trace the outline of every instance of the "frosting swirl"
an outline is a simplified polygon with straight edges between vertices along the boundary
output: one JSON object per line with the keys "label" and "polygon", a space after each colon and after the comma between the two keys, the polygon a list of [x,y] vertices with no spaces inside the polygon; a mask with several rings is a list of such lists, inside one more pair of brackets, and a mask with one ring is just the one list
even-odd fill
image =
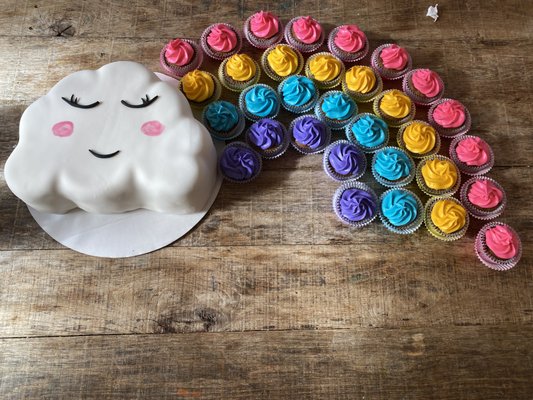
{"label": "frosting swirl", "polygon": [[364,66],[354,66],[346,71],[345,78],[346,84],[349,90],[356,92],[363,93],[368,93],[372,91],[376,84],[376,77],[372,69],[368,67]]}
{"label": "frosting swirl", "polygon": [[436,73],[428,69],[416,69],[411,76],[411,81],[415,89],[427,97],[430,98],[437,96],[442,90],[442,85]]}
{"label": "frosting swirl", "polygon": [[275,35],[279,32],[279,22],[278,18],[271,13],[263,11],[258,11],[260,12],[255,13],[250,20],[250,28],[252,33],[257,37],[265,39],[268,39]]}
{"label": "frosting swirl", "polygon": [[467,196],[469,201],[474,205],[479,207],[488,209],[493,208],[499,205],[503,198],[503,192],[491,182],[483,179],[484,180],[477,180],[469,187]]}
{"label": "frosting swirl", "polygon": [[292,76],[287,78],[283,85],[281,92],[285,103],[291,106],[302,106],[308,103],[312,99],[316,92],[316,89],[313,81],[306,77],[300,76]]}
{"label": "frosting swirl", "polygon": [[351,129],[358,143],[367,148],[371,148],[379,146],[383,144],[387,138],[388,128],[386,123],[382,120],[371,115],[364,115],[357,120],[352,126]]}
{"label": "frosting swirl", "polygon": [[436,190],[449,189],[453,187],[457,180],[457,170],[455,166],[451,161],[434,158],[425,162],[421,169],[421,172],[425,182],[428,187]]}
{"label": "frosting swirl", "polygon": [[357,222],[373,217],[375,215],[376,205],[375,201],[372,195],[368,191],[352,188],[343,191],[340,197],[339,202],[340,213],[346,220]]}
{"label": "frosting swirl", "polygon": [[216,24],[212,26],[210,31],[207,37],[207,42],[210,47],[216,51],[221,52],[228,52],[234,49],[237,44],[237,36],[233,29],[230,28],[223,24]]}
{"label": "frosting swirl", "polygon": [[278,99],[276,93],[270,88],[262,86],[255,86],[246,92],[245,97],[245,102],[247,110],[254,115],[261,117],[267,117],[272,116],[276,113],[278,106]]}
{"label": "frosting swirl", "polygon": [[361,161],[360,157],[362,156],[354,145],[346,143],[339,143],[332,148],[329,153],[328,161],[334,171],[340,175],[346,176],[347,175],[352,175],[359,174],[361,167]]}
{"label": "frosting swirl", "polygon": [[331,55],[327,54],[320,54],[313,57],[309,60],[309,69],[314,78],[315,79],[322,82],[326,81],[330,81],[334,79],[339,76],[341,69],[341,63],[338,59]]}
{"label": "frosting swirl", "polygon": [[431,211],[431,219],[435,226],[445,233],[453,233],[463,228],[466,223],[466,209],[459,204],[451,200],[444,199],[436,202]]}
{"label": "frosting swirl", "polygon": [[353,115],[356,110],[356,105],[354,101],[347,95],[343,93],[339,92],[334,92],[324,97],[321,107],[327,118],[337,120],[344,120],[349,118]]}
{"label": "frosting swirl", "polygon": [[382,49],[379,56],[384,67],[388,69],[396,70],[400,70],[404,69],[408,61],[408,55],[407,51],[403,48],[395,44],[393,44]]}
{"label": "frosting swirl", "polygon": [[489,149],[487,144],[483,140],[478,137],[467,137],[467,138],[460,140],[455,149],[458,159],[462,162],[470,166],[480,166],[486,164],[489,160]]}
{"label": "frosting swirl", "polygon": [[300,144],[308,147],[314,150],[318,149],[325,144],[327,131],[323,122],[313,117],[306,116],[300,119],[297,119],[293,127],[292,134],[296,142]]}
{"label": "frosting swirl", "polygon": [[292,29],[297,39],[302,42],[306,44],[311,44],[317,42],[321,36],[322,32],[322,28],[320,24],[310,16],[306,16],[298,19],[292,24]]}
{"label": "frosting swirl", "polygon": [[194,55],[194,49],[189,43],[178,38],[173,40],[168,43],[165,52],[165,59],[170,63],[174,64],[178,66],[184,66],[188,64],[192,59]]}
{"label": "frosting swirl", "polygon": [[212,96],[214,92],[215,86],[214,82],[211,76],[206,72],[198,70],[194,70],[187,73],[181,80],[181,86],[183,91],[187,98],[187,99],[198,102],[203,102]]}
{"label": "frosting swirl", "polygon": [[396,89],[392,89],[384,94],[379,103],[379,108],[387,115],[391,117],[400,119],[406,117],[411,111],[412,104],[410,98],[402,92]]}
{"label": "frosting swirl", "polygon": [[366,35],[360,30],[358,26],[354,25],[344,25],[340,26],[334,38],[334,44],[342,50],[347,52],[354,53],[359,51],[365,47],[366,41]]}
{"label": "frosting swirl", "polygon": [[465,122],[466,118],[466,114],[464,106],[456,100],[446,100],[436,106],[433,112],[432,116],[436,123],[437,123],[444,128],[457,128],[461,126]]}
{"label": "frosting swirl", "polygon": [[258,121],[251,125],[248,132],[248,136],[251,142],[256,146],[261,148],[262,150],[266,150],[280,146],[282,144],[284,135],[284,130],[280,122],[272,119],[265,118]]}
{"label": "frosting swirl", "polygon": [[416,220],[418,213],[418,205],[414,196],[406,191],[400,190],[391,190],[382,198],[381,209],[383,214],[393,226],[404,226]]}
{"label": "frosting swirl", "polygon": [[245,181],[253,177],[258,171],[260,164],[254,152],[250,149],[237,146],[232,146],[230,145],[225,148],[220,160],[220,166],[223,173],[232,180],[239,181]]}
{"label": "frosting swirl", "polygon": [[415,121],[407,126],[404,130],[402,137],[406,148],[413,153],[420,154],[424,154],[429,152],[435,147],[436,141],[436,132],[434,128],[427,124]]}
{"label": "frosting swirl", "polygon": [[374,169],[377,174],[390,181],[396,181],[408,176],[411,172],[411,162],[409,158],[405,153],[398,149],[390,148],[384,148],[375,154]]}
{"label": "frosting swirl", "polygon": [[498,258],[505,259],[513,258],[518,252],[519,244],[518,239],[514,233],[504,225],[498,225],[485,231],[485,237],[486,243],[489,248]]}
{"label": "frosting swirl", "polygon": [[287,76],[293,74],[297,71],[299,64],[299,60],[298,56],[293,49],[292,50],[289,46],[280,44],[275,46],[267,55],[267,60],[270,67],[277,75],[282,76]]}
{"label": "frosting swirl", "polygon": [[219,132],[228,132],[238,124],[239,116],[236,107],[232,103],[225,101],[218,101],[213,103],[212,103],[206,108],[205,115],[207,121],[211,128]]}
{"label": "frosting swirl", "polygon": [[245,54],[235,54],[228,59],[225,65],[226,72],[233,80],[242,82],[247,81],[251,79],[255,76],[256,72],[256,67],[255,63],[251,57]]}

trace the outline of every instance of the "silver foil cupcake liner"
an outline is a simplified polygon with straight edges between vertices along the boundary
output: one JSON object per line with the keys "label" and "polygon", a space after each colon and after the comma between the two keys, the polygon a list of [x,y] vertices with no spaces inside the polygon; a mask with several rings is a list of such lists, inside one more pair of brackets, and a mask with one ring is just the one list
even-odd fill
{"label": "silver foil cupcake liner", "polygon": [[335,43],[335,38],[341,26],[338,26],[331,31],[328,37],[327,43],[329,51],[335,55],[344,62],[355,62],[360,60],[365,57],[368,53],[369,49],[369,43],[368,39],[365,34],[365,43],[362,49],[356,52],[348,52],[338,47]]}
{"label": "silver foil cupcake liner", "polygon": [[376,48],[373,52],[371,56],[371,65],[376,69],[383,79],[390,80],[394,80],[402,78],[408,72],[412,69],[412,59],[409,53],[407,53],[408,58],[405,67],[401,70],[395,70],[389,69],[384,67],[380,57],[381,51],[385,48],[389,47],[393,45],[392,43],[387,43],[389,44],[384,44]]}
{"label": "silver foil cupcake liner", "polygon": [[[354,144],[346,140],[339,140],[332,143],[324,150],[323,161],[323,168],[325,172],[328,176],[334,180],[339,181],[357,180],[361,178],[364,174],[366,170],[367,166],[367,162],[365,154]],[[334,169],[329,161],[329,157],[331,152],[336,146],[341,144],[352,145],[357,153],[358,164],[358,168],[355,174],[344,175],[340,174],[336,171]]]}
{"label": "silver foil cupcake liner", "polygon": [[[485,176],[480,176],[471,178],[462,185],[460,192],[460,199],[471,216],[477,219],[484,220],[490,220],[499,217],[505,209],[507,204],[507,200],[505,192],[502,186],[497,182],[495,180]],[[502,193],[502,198],[499,204],[495,207],[489,209],[480,207],[474,204],[469,199],[468,194],[471,185],[480,180],[488,181],[499,189]]]}
{"label": "silver foil cupcake liner", "polygon": [[[200,42],[203,49],[206,55],[215,60],[220,61],[237,53],[241,50],[242,46],[242,36],[240,32],[236,28],[229,24],[223,23],[217,23],[209,26],[204,30],[201,36]],[[237,42],[235,46],[231,51],[225,52],[220,52],[215,50],[210,47],[207,41],[207,38],[212,28],[217,25],[223,25],[227,28],[232,30],[236,33]]]}
{"label": "silver foil cupcake liner", "polygon": [[[505,271],[514,267],[519,261],[522,255],[522,244],[518,235],[514,229],[505,223],[499,222],[489,222],[483,226],[477,235],[475,240],[474,247],[478,259],[486,266],[492,269],[500,271]],[[494,255],[486,243],[486,231],[497,226],[504,226],[512,232],[516,236],[518,243],[518,250],[515,256],[509,259],[501,259]]]}
{"label": "silver foil cupcake liner", "polygon": [[224,152],[220,156],[217,164],[219,172],[223,177],[226,180],[233,183],[237,183],[241,184],[250,182],[257,178],[262,170],[262,159],[260,155],[246,143],[238,141],[236,141],[226,145],[225,149],[229,147],[236,147],[243,148],[249,150],[254,157],[256,161],[259,165],[256,172],[253,176],[248,179],[244,180],[236,180],[226,175],[221,166],[221,162],[222,156]]}
{"label": "silver foil cupcake liner", "polygon": [[297,106],[291,105],[286,103],[283,94],[283,88],[288,78],[292,76],[304,77],[300,75],[291,75],[283,80],[278,86],[278,94],[280,98],[282,107],[288,111],[295,114],[299,114],[307,112],[314,108],[316,103],[319,98],[319,92],[315,85],[313,81],[314,91],[313,95],[310,100],[306,103],[302,105]]}
{"label": "silver foil cupcake liner", "polygon": [[464,226],[455,232],[449,233],[444,232],[438,227],[434,224],[431,218],[431,213],[434,205],[439,201],[443,200],[447,200],[451,201],[464,208],[464,205],[458,200],[452,197],[447,198],[435,197],[431,197],[427,202],[424,209],[424,223],[429,233],[436,238],[440,240],[447,241],[453,241],[457,240],[461,238],[465,235],[469,225],[469,216],[467,211],[465,214],[465,222]]}
{"label": "silver foil cupcake liner", "polygon": [[347,140],[353,143],[360,148],[363,152],[368,153],[373,153],[387,146],[389,139],[389,131],[388,126],[385,122],[386,128],[385,133],[385,137],[384,142],[377,146],[368,147],[360,143],[352,129],[352,128],[362,116],[368,116],[374,118],[382,119],[373,114],[369,113],[362,113],[356,115],[349,123],[345,128],[345,133]]}
{"label": "silver foil cupcake liner", "polygon": [[321,47],[325,40],[325,32],[323,26],[321,34],[319,38],[316,42],[309,44],[304,43],[297,39],[292,29],[292,25],[299,19],[303,17],[299,16],[291,19],[286,25],[284,31],[284,35],[286,43],[296,48],[303,53],[311,53],[316,51]]}
{"label": "silver foil cupcake liner", "polygon": [[488,162],[482,165],[478,166],[471,166],[461,161],[458,156],[456,150],[457,145],[463,140],[469,138],[478,138],[477,136],[467,135],[461,135],[461,136],[454,138],[450,144],[449,151],[450,157],[456,164],[460,171],[467,175],[476,176],[483,175],[487,173],[491,170],[494,165],[494,154],[491,147],[482,139],[487,145],[489,153],[489,158]]}
{"label": "silver foil cupcake liner", "polygon": [[[241,92],[238,101],[239,107],[243,113],[246,118],[247,119],[254,122],[263,118],[274,118],[278,115],[280,108],[280,99],[277,93],[271,86],[264,84],[259,83],[248,87]],[[276,107],[271,114],[264,116],[260,116],[256,115],[249,111],[246,105],[246,101],[245,97],[247,92],[255,87],[259,87],[258,86],[266,88],[270,90],[275,94],[277,101]]]}
{"label": "silver foil cupcake liner", "polygon": [[[405,186],[412,182],[415,177],[415,173],[416,169],[415,164],[411,157],[407,153],[401,149],[393,146],[387,146],[375,152],[372,159],[371,166],[371,170],[372,174],[377,182],[386,187],[391,188],[400,188]],[[375,166],[376,161],[379,154],[388,149],[393,149],[405,154],[409,161],[409,174],[406,176],[394,181],[388,179],[382,176],[376,171]]]}
{"label": "silver foil cupcake liner", "polygon": [[[378,214],[380,219],[385,227],[390,231],[394,233],[406,235],[411,234],[418,230],[423,223],[424,217],[424,206],[418,196],[409,190],[402,188],[391,188],[386,191],[379,197],[378,202]],[[411,222],[404,225],[399,226],[392,224],[388,218],[384,214],[382,207],[382,203],[385,197],[391,192],[397,190],[411,195],[415,199],[417,206],[417,215],[415,219]]]}
{"label": "silver foil cupcake liner", "polygon": [[407,127],[414,123],[418,123],[423,124],[430,127],[434,129],[432,126],[425,121],[419,120],[414,120],[400,126],[396,138],[397,138],[397,142],[400,148],[405,151],[413,158],[417,159],[427,157],[438,153],[441,145],[441,140],[439,134],[435,129],[435,144],[433,148],[429,151],[425,153],[417,153],[410,151],[407,147],[403,137],[403,133]]}
{"label": "silver foil cupcake liner", "polygon": [[326,123],[331,129],[336,130],[343,130],[358,113],[358,108],[356,103],[350,98],[351,101],[353,101],[354,109],[350,116],[342,120],[333,119],[328,117],[322,108],[323,101],[329,96],[335,94],[341,94],[347,96],[344,92],[336,90],[332,90],[326,92],[321,95],[319,99],[314,108],[314,111],[318,118]]}
{"label": "silver foil cupcake liner", "polygon": [[402,84],[402,88],[404,92],[408,95],[415,104],[422,106],[429,106],[433,104],[437,101],[443,96],[444,92],[444,83],[439,75],[435,73],[438,81],[439,81],[441,88],[440,92],[436,96],[432,97],[428,97],[419,92],[413,85],[411,79],[412,75],[420,69],[415,69],[410,71],[403,77]]}
{"label": "silver foil cupcake liner", "polygon": [[247,19],[244,24],[243,30],[245,38],[250,44],[256,48],[261,49],[265,49],[269,47],[279,43],[283,40],[284,36],[284,28],[279,17],[278,20],[279,25],[278,32],[270,38],[262,38],[255,36],[250,27],[250,22],[254,15],[250,15]]}
{"label": "silver foil cupcake liner", "polygon": [[160,53],[160,64],[164,71],[173,77],[180,78],[186,74],[186,73],[195,69],[199,69],[202,64],[204,55],[202,50],[200,46],[194,41],[186,39],[179,39],[191,45],[194,51],[194,55],[192,61],[187,64],[183,66],[179,66],[168,62],[165,55],[168,45],[168,43],[163,47]]}
{"label": "silver foil cupcake liner", "polygon": [[[344,223],[357,228],[361,228],[369,224],[377,218],[378,212],[378,198],[375,192],[367,185],[361,182],[352,180],[343,183],[336,191],[333,197],[333,209],[338,218]],[[356,189],[364,191],[369,193],[374,203],[373,215],[362,220],[358,221],[354,221],[349,219],[342,215],[342,212],[340,208],[340,200],[343,193],[349,189]]]}
{"label": "silver foil cupcake liner", "polygon": [[270,149],[263,149],[255,145],[251,140],[249,135],[251,127],[246,131],[245,137],[246,143],[256,151],[264,159],[273,159],[277,158],[281,156],[285,153],[288,148],[290,144],[291,138],[287,130],[281,122],[280,125],[283,131],[283,139],[280,145]]}
{"label": "silver foil cupcake liner", "polygon": [[[323,152],[326,147],[330,144],[331,140],[331,130],[324,122],[319,120],[315,115],[311,114],[306,114],[298,117],[293,120],[290,125],[288,130],[291,138],[291,144],[295,150],[304,155],[316,154]],[[293,129],[297,122],[306,117],[312,118],[323,124],[325,130],[325,134],[324,141],[321,146],[316,149],[313,149],[307,146],[298,143],[295,139],[293,133]]]}
{"label": "silver foil cupcake liner", "polygon": [[[416,169],[416,180],[417,184],[421,190],[423,192],[429,196],[442,197],[451,197],[459,188],[461,184],[461,176],[460,172],[455,164],[452,160],[447,157],[437,154],[423,158],[420,161]],[[447,161],[451,163],[455,168],[457,177],[456,181],[452,187],[445,189],[434,189],[428,186],[427,185],[423,176],[422,172],[422,168],[427,161],[434,160],[432,159],[437,159],[441,161]]]}
{"label": "silver foil cupcake liner", "polygon": [[462,125],[456,128],[447,128],[443,127],[436,122],[433,117],[433,112],[437,106],[443,103],[453,99],[445,98],[441,98],[441,99],[432,104],[428,112],[428,119],[429,123],[433,126],[442,137],[451,138],[465,134],[470,130],[471,126],[471,117],[469,112],[467,108],[463,105],[465,112],[465,120]]}
{"label": "silver foil cupcake liner", "polygon": [[398,127],[408,122],[412,121],[416,113],[416,108],[415,103],[411,101],[411,108],[409,113],[407,116],[400,118],[395,118],[388,115],[382,111],[380,107],[380,103],[383,97],[388,93],[396,89],[391,89],[381,92],[373,101],[373,111],[376,115],[384,120],[389,126],[394,127]]}

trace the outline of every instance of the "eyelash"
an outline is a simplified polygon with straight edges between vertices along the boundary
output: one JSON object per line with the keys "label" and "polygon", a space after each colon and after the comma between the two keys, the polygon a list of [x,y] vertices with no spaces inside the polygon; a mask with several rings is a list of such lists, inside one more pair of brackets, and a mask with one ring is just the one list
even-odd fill
{"label": "eyelash", "polygon": [[79,108],[86,109],[92,108],[98,106],[100,103],[100,101],[97,101],[91,104],[85,105],[79,104],[79,98],[75,97],[73,93],[70,98],[71,99],[69,99],[65,97],[61,97],[64,101],[73,107]]}
{"label": "eyelash", "polygon": [[150,99],[148,93],[145,98],[141,98],[142,102],[142,104],[131,104],[124,100],[121,100],[121,103],[126,106],[132,108],[141,108],[146,107],[152,104],[159,96],[157,95],[154,97]]}

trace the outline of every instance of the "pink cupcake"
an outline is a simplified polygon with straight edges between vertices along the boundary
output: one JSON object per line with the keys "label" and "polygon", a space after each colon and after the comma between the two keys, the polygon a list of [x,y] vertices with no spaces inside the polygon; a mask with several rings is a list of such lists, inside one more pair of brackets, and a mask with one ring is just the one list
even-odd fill
{"label": "pink cupcake", "polygon": [[502,187],[493,179],[483,176],[474,177],[465,182],[461,188],[460,194],[460,198],[470,214],[477,219],[486,220],[493,219],[501,215],[505,208],[506,204],[506,196]]}
{"label": "pink cupcake", "polygon": [[489,145],[483,140],[477,136],[466,135],[455,138],[451,143],[449,150],[450,156],[462,172],[468,175],[481,175],[490,171],[494,164],[494,157],[493,152]]}
{"label": "pink cupcake", "polygon": [[201,38],[201,44],[203,49],[208,56],[216,60],[222,60],[239,52],[242,46],[242,38],[238,31],[231,25],[222,23],[218,23],[210,26],[203,31]]}
{"label": "pink cupcake", "polygon": [[325,39],[325,35],[324,30],[320,23],[311,17],[309,16],[302,16],[291,19],[285,27],[284,35],[286,41],[289,45],[293,46],[303,53],[308,53],[316,51],[323,43]]}
{"label": "pink cupcake", "polygon": [[518,234],[509,225],[499,222],[491,222],[482,227],[475,240],[475,250],[478,257],[483,264],[492,269],[502,271],[507,270],[515,266],[520,260],[522,253],[522,245]]}
{"label": "pink cupcake", "polygon": [[259,11],[248,18],[244,25],[244,34],[249,43],[255,47],[261,49],[265,49],[282,41],[283,37],[283,27],[279,18],[275,15],[267,11]]}
{"label": "pink cupcake", "polygon": [[468,132],[471,126],[471,120],[470,115],[466,107],[461,103],[459,101],[447,98],[443,98],[434,103],[429,110],[428,115],[428,120],[441,136],[450,138],[464,134]]}
{"label": "pink cupcake", "polygon": [[203,52],[196,42],[186,39],[177,38],[172,40],[163,47],[160,54],[160,63],[165,72],[174,77],[180,78],[190,71],[197,69],[201,66],[203,59]]}
{"label": "pink cupcake", "polygon": [[345,62],[355,62],[365,57],[369,49],[369,44],[368,39],[365,33],[359,29],[358,25],[341,25],[330,32],[328,39],[328,47],[331,53],[332,53]]}
{"label": "pink cupcake", "polygon": [[371,65],[376,69],[383,79],[393,80],[402,78],[404,75],[412,69],[412,59],[408,52],[403,48],[395,44],[384,44],[375,49],[371,57]]}
{"label": "pink cupcake", "polygon": [[417,105],[431,105],[442,97],[444,90],[444,85],[442,80],[437,73],[428,69],[414,69],[406,74],[403,79],[402,85],[403,89]]}

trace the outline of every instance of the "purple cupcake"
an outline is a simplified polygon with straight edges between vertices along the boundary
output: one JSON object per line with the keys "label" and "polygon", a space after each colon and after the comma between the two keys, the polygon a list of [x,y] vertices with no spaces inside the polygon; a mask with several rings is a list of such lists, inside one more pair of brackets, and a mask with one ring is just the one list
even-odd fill
{"label": "purple cupcake", "polygon": [[369,224],[377,217],[377,211],[378,199],[375,193],[370,187],[363,183],[356,181],[348,181],[336,190],[333,199],[333,207],[336,214],[341,221],[357,228],[360,228]]}
{"label": "purple cupcake", "polygon": [[325,150],[323,160],[323,166],[326,173],[329,176],[333,179],[338,181],[357,180],[365,173],[367,163],[365,154],[356,146],[352,143],[346,140],[340,140],[330,144]]}
{"label": "purple cupcake", "polygon": [[239,183],[246,183],[256,178],[261,171],[262,165],[261,156],[245,143],[241,142],[232,142],[225,147],[219,159],[219,169],[223,177],[230,182]]}
{"label": "purple cupcake", "polygon": [[293,120],[290,126],[289,130],[291,133],[291,143],[296,150],[303,154],[313,154],[322,152],[329,144],[331,139],[331,130],[326,124],[313,115],[303,115]]}
{"label": "purple cupcake", "polygon": [[265,159],[273,159],[282,155],[288,147],[290,142],[290,138],[285,127],[281,122],[269,118],[265,118],[257,121],[251,125],[246,134],[246,142]]}

